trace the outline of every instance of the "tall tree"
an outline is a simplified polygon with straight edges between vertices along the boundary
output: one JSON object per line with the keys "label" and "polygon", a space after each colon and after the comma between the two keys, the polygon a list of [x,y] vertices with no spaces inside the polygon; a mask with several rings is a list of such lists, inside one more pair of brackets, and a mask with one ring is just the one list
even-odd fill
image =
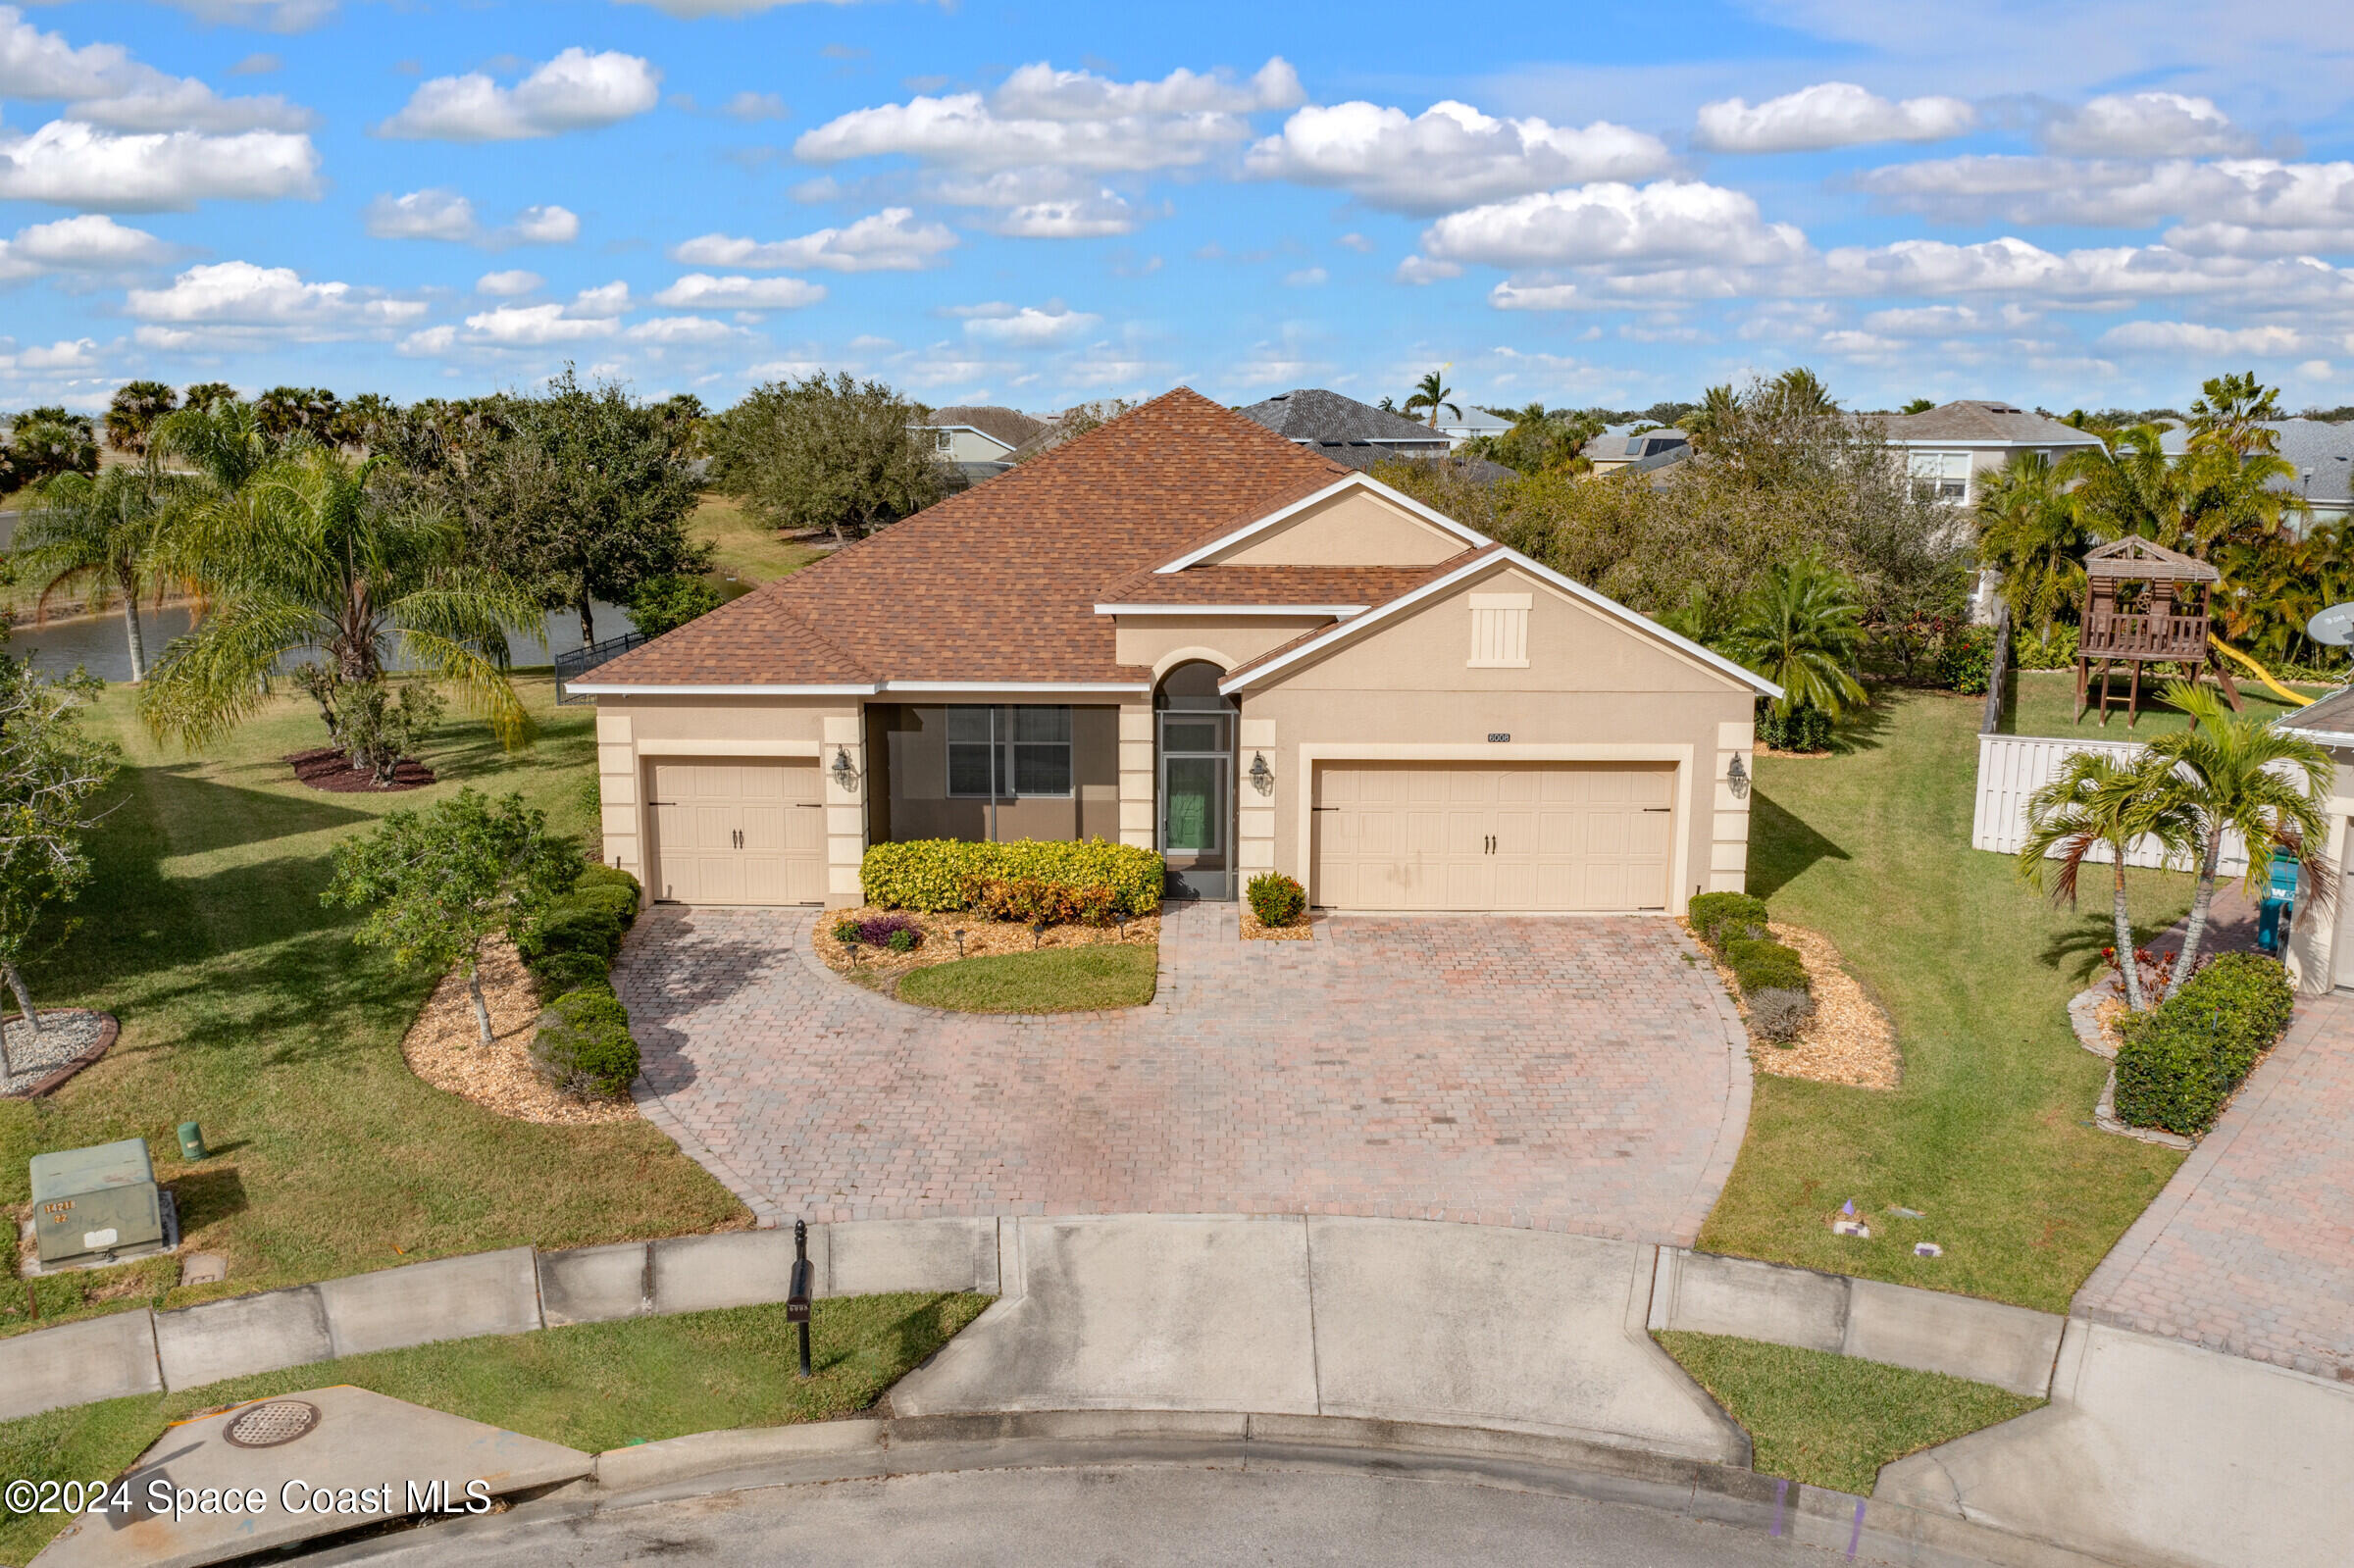
{"label": "tall tree", "polygon": [[1865,692],[1850,671],[1863,637],[1862,611],[1850,580],[1813,551],[1770,566],[1721,641],[1727,654],[1780,685],[1784,694],[1774,702],[1775,713],[1786,716],[1798,708],[1814,708],[1835,719],[1847,706],[1865,701]]}
{"label": "tall tree", "polygon": [[[60,680],[45,679],[26,661],[0,654],[0,977],[17,1000],[29,1034],[38,1038],[41,1023],[21,969],[47,907],[72,900],[91,875],[81,838],[104,814],[93,807],[120,764],[112,744],[91,739],[78,729],[78,710],[97,698],[103,683],[81,672]],[[9,1075],[4,1038],[0,1038],[0,1080]]]}
{"label": "tall tree", "polygon": [[223,382],[191,383],[185,390],[182,399],[183,407],[194,409],[207,408],[216,403],[240,401],[239,395],[232,385]]}
{"label": "tall tree", "polygon": [[333,390],[282,385],[266,390],[254,405],[257,420],[268,436],[282,445],[303,434],[324,444],[333,444],[333,430],[340,409],[339,401]]}
{"label": "tall tree", "polygon": [[266,700],[270,677],[286,656],[306,650],[321,655],[344,682],[380,682],[395,659],[458,689],[510,746],[529,737],[530,720],[508,679],[507,628],[531,629],[544,622],[540,607],[524,586],[468,554],[463,526],[443,512],[381,499],[368,482],[382,459],[356,465],[330,449],[311,447],[278,460],[234,492],[210,498],[174,529],[171,568],[203,589],[205,611],[189,632],[169,644],[140,696],[139,713],[153,733],[203,745],[249,716]]}
{"label": "tall tree", "polygon": [[709,547],[689,540],[683,522],[695,505],[697,486],[687,449],[694,434],[691,414],[675,404],[640,405],[617,383],[581,384],[569,366],[537,396],[506,399],[499,412],[508,432],[466,460],[455,487],[484,559],[533,589],[546,609],[570,608],[577,614],[584,646],[595,640],[592,601],[627,602],[647,579],[699,573],[708,567]]}
{"label": "tall tree", "polygon": [[159,456],[194,466],[219,498],[234,494],[269,463],[279,448],[263,429],[252,405],[228,398],[195,399],[193,388],[187,405],[159,421],[151,436],[151,449]]}
{"label": "tall tree", "polygon": [[103,425],[107,444],[135,456],[145,456],[154,424],[177,407],[178,395],[168,383],[152,380],[131,380],[115,390]]}
{"label": "tall tree", "polygon": [[740,498],[765,525],[782,530],[829,529],[839,543],[864,536],[941,500],[954,486],[954,474],[914,431],[927,411],[883,383],[820,372],[797,381],[777,381],[758,386],[707,429],[715,487]]}
{"label": "tall tree", "polygon": [[2145,749],[2153,764],[2178,776],[2182,797],[2198,817],[2200,840],[2195,888],[2181,954],[2175,973],[2177,984],[2193,972],[2207,929],[2225,834],[2236,833],[2245,846],[2248,860],[2245,884],[2251,897],[2261,896],[2274,848],[2287,847],[2300,859],[2308,898],[2325,903],[2334,894],[2334,876],[2327,857],[2324,806],[2335,767],[2322,745],[2275,728],[2267,719],[2232,712],[2215,690],[2175,682],[2163,699],[2193,719],[2193,728],[2155,737]]}
{"label": "tall tree", "polygon": [[1434,370],[1423,377],[1402,406],[1404,413],[1409,416],[1418,411],[1427,411],[1429,428],[1435,430],[1439,414],[1443,410],[1459,420],[1462,416],[1459,407],[1449,400],[1454,389],[1445,385],[1442,373]]}
{"label": "tall tree", "polygon": [[106,468],[94,476],[75,473],[54,477],[38,486],[16,538],[16,565],[36,588],[36,614],[44,618],[60,593],[80,592],[91,612],[101,612],[119,595],[124,613],[132,683],[146,680],[147,658],[139,617],[139,600],[150,593],[159,601],[174,576],[167,568],[168,528],[177,508],[185,504],[192,488],[184,480],[164,471],[152,452],[141,464]]}
{"label": "tall tree", "polygon": [[2077,599],[2085,580],[2080,555],[2089,541],[2080,514],[2057,479],[2054,466],[2039,453],[2021,453],[1983,482],[1975,505],[1980,562],[2000,572],[2002,592],[2016,625],[2037,625],[2042,641],[2049,644],[2055,618]]}
{"label": "tall tree", "polygon": [[2199,840],[2199,818],[2172,767],[2143,758],[2128,763],[2104,752],[2073,752],[2067,757],[2058,776],[2031,794],[2027,807],[2028,834],[2016,858],[2020,875],[2032,885],[2073,905],[2077,898],[2081,869],[2094,850],[2108,848],[2114,869],[2112,913],[2116,953],[2130,1008],[2138,1013],[2150,1005],[2142,992],[2127,900],[2126,862],[2129,848],[2138,841],[2153,841],[2166,862],[2193,860]]}
{"label": "tall tree", "polygon": [[12,487],[33,485],[55,476],[68,473],[95,474],[99,461],[94,426],[88,417],[70,413],[61,406],[51,405],[29,409],[16,416],[9,430],[5,456]]}
{"label": "tall tree", "polygon": [[2202,395],[2188,409],[2192,447],[2219,447],[2244,459],[2253,453],[2273,453],[2277,451],[2277,433],[2266,425],[2280,418],[2277,388],[2263,386],[2253,372],[2213,378],[2203,382]]}

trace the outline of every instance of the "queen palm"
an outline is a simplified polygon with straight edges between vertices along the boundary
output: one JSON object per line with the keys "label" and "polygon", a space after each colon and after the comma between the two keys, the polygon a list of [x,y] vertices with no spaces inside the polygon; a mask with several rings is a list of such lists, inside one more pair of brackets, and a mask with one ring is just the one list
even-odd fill
{"label": "queen palm", "polygon": [[2080,555],[2088,540],[2081,518],[2057,480],[2053,465],[2039,453],[2022,453],[1983,483],[1977,505],[1980,560],[2000,571],[2004,598],[2017,624],[2035,624],[2047,645],[2060,608],[2075,600],[2084,581]]}
{"label": "queen palm", "polygon": [[2176,978],[2187,978],[2195,964],[2209,918],[2224,835],[2235,832],[2247,848],[2246,886],[2251,896],[2260,895],[2269,876],[2270,854],[2275,847],[2288,847],[2300,859],[2308,898],[2326,903],[2335,891],[2330,871],[2322,854],[2326,824],[2322,807],[2335,769],[2321,745],[2275,728],[2267,721],[2230,711],[2217,691],[2176,682],[2169,685],[2162,700],[2192,718],[2193,728],[2152,739],[2145,752],[2155,765],[2168,769],[2198,819],[2200,837],[2196,884]]}
{"label": "queen palm", "polygon": [[1414,391],[1404,403],[1403,412],[1409,416],[1418,411],[1427,411],[1429,427],[1435,430],[1440,410],[1445,410],[1459,420],[1461,416],[1459,407],[1449,400],[1453,389],[1444,384],[1442,372],[1434,371],[1427,374],[1416,383]]}
{"label": "queen palm", "polygon": [[264,430],[252,405],[230,397],[197,401],[198,388],[191,388],[188,405],[156,421],[150,443],[166,457],[191,466],[223,496],[239,490],[279,454],[280,447]]}
{"label": "queen palm", "polygon": [[2019,874],[2033,886],[2074,905],[2081,868],[2093,851],[2106,845],[2114,866],[2113,906],[2115,947],[2130,1009],[2145,1011],[2128,909],[2125,872],[2127,849],[2137,840],[2153,841],[2167,863],[2192,860],[2199,841],[2199,820],[2181,780],[2169,764],[2144,759],[2128,762],[2103,751],[2071,753],[2058,776],[2031,794],[2027,806],[2028,834],[2018,854]]}
{"label": "queen palm", "polygon": [[258,471],[239,490],[197,507],[174,532],[175,564],[200,587],[205,599],[197,625],[168,647],[140,698],[140,715],[155,733],[202,745],[252,714],[267,697],[269,676],[291,654],[313,651],[340,682],[377,682],[395,661],[456,686],[509,746],[528,738],[530,721],[507,677],[506,629],[541,626],[544,613],[522,584],[464,559],[462,526],[438,511],[387,505],[370,493],[369,479],[382,460],[356,464],[331,450],[309,447]]}
{"label": "queen palm", "polygon": [[44,620],[60,594],[80,593],[91,611],[102,612],[118,596],[122,602],[132,683],[146,680],[147,660],[137,601],[149,593],[159,600],[173,580],[164,563],[171,517],[189,497],[186,480],[164,472],[152,454],[139,464],[103,469],[95,475],[69,473],[53,477],[38,487],[17,537],[17,569],[36,587],[35,613]]}
{"label": "queen palm", "polygon": [[1722,638],[1723,651],[1784,688],[1773,709],[1780,717],[1810,706],[1835,719],[1846,706],[1864,701],[1867,695],[1850,671],[1863,636],[1862,610],[1851,580],[1813,551],[1769,567],[1745,601],[1740,617]]}

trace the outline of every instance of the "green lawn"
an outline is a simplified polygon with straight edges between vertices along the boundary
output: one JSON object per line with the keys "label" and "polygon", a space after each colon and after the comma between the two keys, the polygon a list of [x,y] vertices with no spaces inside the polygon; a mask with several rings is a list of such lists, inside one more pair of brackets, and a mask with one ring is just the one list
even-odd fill
{"label": "green lawn", "polygon": [[752,585],[793,573],[826,553],[812,545],[783,538],[747,516],[735,499],[706,492],[685,526],[689,536],[698,541],[708,540],[717,545],[710,576],[724,583],[731,578],[742,585]]}
{"label": "green lawn", "polygon": [[[2063,1312],[2072,1293],[2179,1163],[2178,1153],[2095,1131],[2090,1120],[2107,1065],[2075,1044],[2065,1001],[2088,982],[2111,938],[2105,895],[2074,911],[2055,907],[2018,880],[2009,858],[1969,848],[1981,700],[1944,693],[1881,691],[1876,706],[1826,759],[1759,758],[1751,805],[1750,891],[1768,898],[1775,916],[1825,933],[1891,1012],[1903,1055],[1904,1087],[1888,1092],[1759,1075],[1747,1136],[1729,1183],[1700,1238],[1703,1248],[1996,1298]],[[2129,873],[2133,917],[2145,935],[2162,930],[2187,908],[2190,879],[2177,873]],[[1868,1241],[1832,1236],[1827,1221],[1851,1197],[1874,1227]],[[1916,1258],[1912,1243],[1926,1239],[1944,1247],[1943,1258]],[[1887,1215],[1890,1204],[1925,1212],[1919,1221]]]}
{"label": "green lawn", "polygon": [[1108,942],[961,960],[911,971],[897,983],[900,999],[923,1005],[961,1011],[1034,1013],[1135,1007],[1151,1002],[1156,986],[1157,946]]}
{"label": "green lawn", "polygon": [[[2104,730],[2096,706],[2076,722],[2073,672],[2021,672],[2001,730],[2006,733],[2115,739],[2138,738],[2186,728],[2187,717],[2159,700],[2159,691],[2167,683],[2144,673],[2138,715],[2129,731],[2126,726],[2127,679],[2122,671],[2113,678],[2110,721]],[[2231,666],[2247,712],[2271,720],[2291,706],[2277,699],[2242,667]],[[2286,682],[2292,690],[2317,697],[2333,688]]]}
{"label": "green lawn", "polygon": [[[525,684],[543,730],[534,749],[505,755],[482,724],[454,715],[425,754],[442,781],[429,789],[391,794],[324,794],[294,783],[281,756],[320,745],[324,732],[308,703],[280,702],[201,759],[156,746],[133,722],[128,687],[112,688],[92,716],[92,729],[124,740],[128,758],[110,816],[90,840],[96,876],[73,910],[76,925],[29,969],[37,1003],[106,1008],[123,1022],[110,1055],[47,1099],[0,1101],[0,1203],[24,1212],[31,1154],[136,1136],[147,1139],[161,1179],[175,1189],[189,1244],[229,1256],[229,1284],[182,1292],[170,1261],[42,1282],[42,1318],[148,1301],[176,1305],[449,1254],[534,1242],[551,1247],[711,1229],[743,1220],[741,1204],[649,1124],[556,1128],[508,1120],[416,1080],[397,1045],[435,979],[351,942],[356,913],[321,907],[333,844],[396,806],[423,806],[469,784],[490,791],[520,790],[567,832],[591,833],[592,709],[553,709],[545,683]],[[173,1128],[197,1119],[215,1154],[197,1167],[180,1164]],[[31,1327],[23,1291],[0,1295],[0,1334]]]}
{"label": "green lawn", "polygon": [[[699,1432],[822,1420],[862,1409],[977,1316],[989,1299],[979,1295],[905,1293],[817,1301],[812,1310],[812,1379],[796,1378],[796,1339],[780,1304],[553,1329],[523,1335],[454,1341],[315,1364],[167,1394],[117,1399],[0,1424],[0,1478],[109,1479],[125,1470],[173,1422],[224,1404],[348,1384],[589,1452]],[[0,1561],[26,1561],[66,1521],[54,1516],[0,1515]]]}
{"label": "green lawn", "polygon": [[1869,1494],[1881,1466],[1909,1454],[2024,1413],[2044,1403],[1983,1384],[1822,1352],[1747,1340],[1682,1332],[1662,1332],[1654,1337],[1752,1437],[1755,1471],[1856,1494]]}

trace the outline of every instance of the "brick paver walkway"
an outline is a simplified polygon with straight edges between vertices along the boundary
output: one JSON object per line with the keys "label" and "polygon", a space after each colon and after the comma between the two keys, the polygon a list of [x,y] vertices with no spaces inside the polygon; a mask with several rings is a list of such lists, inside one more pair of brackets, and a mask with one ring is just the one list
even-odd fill
{"label": "brick paver walkway", "polygon": [[2354,1382],[2354,996],[2305,999],[2289,1032],[2150,1207],[2098,1268],[2074,1300],[2075,1315],[2195,1342],[2214,1349]]}
{"label": "brick paver walkway", "polygon": [[1313,943],[1241,943],[1232,904],[1174,909],[1163,924],[1160,992],[1151,1006],[1122,1012],[1024,1018],[942,1013],[886,1000],[826,972],[807,951],[810,911],[655,909],[638,924],[616,978],[645,1053],[645,1110],[769,1220],[1104,1212],[1313,1212],[1453,1219],[1689,1244],[1721,1187],[1747,1122],[1750,1071],[1738,1022],[1713,974],[1674,928],[1659,920],[1343,919],[1318,924]]}

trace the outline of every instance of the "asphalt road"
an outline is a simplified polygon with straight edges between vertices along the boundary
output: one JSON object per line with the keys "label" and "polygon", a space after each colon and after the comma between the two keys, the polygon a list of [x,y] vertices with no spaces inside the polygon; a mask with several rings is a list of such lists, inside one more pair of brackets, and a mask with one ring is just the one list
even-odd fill
{"label": "asphalt road", "polygon": [[779,1488],[605,1512],[590,1518],[491,1521],[460,1528],[435,1527],[375,1544],[366,1561],[469,1568],[482,1565],[581,1568],[611,1564],[954,1564],[961,1568],[1143,1568],[1147,1565],[1330,1564],[1366,1568],[1541,1564],[1559,1568],[1729,1568],[1800,1563],[1834,1568],[1844,1556],[1632,1505],[1595,1502],[1480,1486],[1320,1471],[1217,1471],[1196,1468],[973,1471]]}

